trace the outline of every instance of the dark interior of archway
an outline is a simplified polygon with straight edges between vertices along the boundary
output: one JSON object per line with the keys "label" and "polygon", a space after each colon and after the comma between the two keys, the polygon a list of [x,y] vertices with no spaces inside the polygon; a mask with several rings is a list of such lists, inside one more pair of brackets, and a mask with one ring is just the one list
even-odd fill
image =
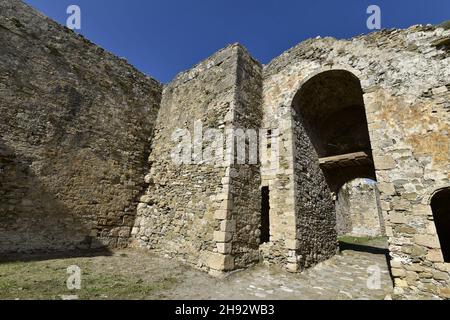
{"label": "dark interior of archway", "polygon": [[376,180],[368,128],[364,105],[363,94],[359,79],[349,72],[342,70],[334,70],[321,73],[306,82],[295,96],[293,103],[297,116],[304,127],[320,159],[365,152],[367,156],[363,161],[342,161],[321,167],[331,191],[335,192],[345,183],[359,177]]}
{"label": "dark interior of archway", "polygon": [[450,262],[450,188],[441,191],[436,194],[432,199],[431,205],[433,213],[434,219],[440,242],[442,251],[444,258],[445,262]]}

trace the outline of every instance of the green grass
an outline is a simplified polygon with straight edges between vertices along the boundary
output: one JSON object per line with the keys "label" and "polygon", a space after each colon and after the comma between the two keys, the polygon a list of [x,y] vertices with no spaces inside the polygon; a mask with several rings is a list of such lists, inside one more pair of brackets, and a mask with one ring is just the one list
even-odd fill
{"label": "green grass", "polygon": [[364,237],[344,236],[340,236],[339,238],[338,236],[338,241],[345,244],[360,245],[379,247],[385,247],[387,244],[388,238],[384,236],[374,237]]}
{"label": "green grass", "polygon": [[[177,284],[178,280],[173,277],[168,277],[144,279],[138,273],[128,272],[105,265],[101,265],[88,258],[40,261],[36,262],[16,262],[0,264],[0,300],[26,299],[41,299],[50,300],[61,299],[65,295],[77,295],[81,300],[112,299],[153,299],[162,298],[161,292]],[[67,290],[66,281],[68,277],[67,268],[71,265],[78,265],[82,271],[82,277],[81,290]]]}

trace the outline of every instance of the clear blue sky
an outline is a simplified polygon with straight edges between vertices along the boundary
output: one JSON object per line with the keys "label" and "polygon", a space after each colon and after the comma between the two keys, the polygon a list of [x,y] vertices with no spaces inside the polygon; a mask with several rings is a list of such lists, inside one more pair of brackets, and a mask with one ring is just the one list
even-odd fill
{"label": "clear blue sky", "polygon": [[119,56],[124,57],[141,71],[163,82],[168,82],[179,72],[187,69],[228,44],[238,42],[244,45],[259,62],[265,63],[301,41],[311,37],[322,36],[333,36],[337,38],[346,38],[356,35],[369,32],[366,26],[367,15],[366,10],[370,4],[380,5],[382,12],[382,28],[404,28],[414,24],[439,23],[450,18],[450,0],[255,0],[24,0],[29,4],[64,25],[67,18],[66,10],[69,4],[79,5],[82,12],[82,28],[80,32],[88,39]]}

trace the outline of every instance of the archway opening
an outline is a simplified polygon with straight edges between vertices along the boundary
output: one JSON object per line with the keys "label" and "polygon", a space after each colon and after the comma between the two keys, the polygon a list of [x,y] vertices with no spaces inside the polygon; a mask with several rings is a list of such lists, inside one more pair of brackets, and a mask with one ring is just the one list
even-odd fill
{"label": "archway opening", "polygon": [[296,120],[304,129],[315,151],[330,191],[336,193],[343,184],[356,178],[369,178],[376,181],[375,169],[373,163],[372,151],[364,104],[363,95],[359,79],[350,72],[343,70],[332,70],[323,72],[313,77],[304,84],[295,97],[293,103]]}
{"label": "archway opening", "polygon": [[295,96],[292,105],[293,109],[294,169],[297,242],[299,249],[297,254],[305,260],[305,265],[309,265],[310,261],[323,260],[336,252],[337,237],[336,222],[336,193],[346,183],[357,178],[368,178],[376,181],[369,133],[364,104],[363,93],[359,79],[350,72],[343,70],[333,70],[320,73],[305,82]]}
{"label": "archway opening", "polygon": [[450,262],[450,188],[447,188],[440,191],[433,196],[431,203],[434,219],[437,231],[441,246],[442,253],[444,258],[444,261],[448,263]]}

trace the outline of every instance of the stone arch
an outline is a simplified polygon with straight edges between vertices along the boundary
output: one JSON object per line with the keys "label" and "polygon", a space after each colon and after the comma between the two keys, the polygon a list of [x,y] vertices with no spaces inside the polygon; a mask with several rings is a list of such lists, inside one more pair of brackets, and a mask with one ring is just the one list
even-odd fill
{"label": "stone arch", "polygon": [[363,86],[363,82],[365,79],[364,75],[357,69],[352,68],[351,66],[343,65],[334,65],[331,67],[321,67],[313,71],[308,73],[305,77],[300,77],[294,86],[293,90],[286,96],[286,106],[291,105],[295,97],[304,85],[312,79],[321,74],[332,71],[336,71],[347,72],[352,75],[359,80],[363,92],[366,88]]}
{"label": "stone arch", "polygon": [[290,104],[292,115],[292,158],[296,239],[295,248],[298,266],[303,268],[328,258],[336,252],[337,246],[336,217],[334,194],[341,185],[350,180],[360,177],[369,177],[376,180],[363,94],[360,81],[354,74],[346,70],[336,69],[328,69],[305,79],[292,97]]}
{"label": "stone arch", "polygon": [[333,69],[315,73],[303,81],[293,98],[292,103],[295,121],[303,127],[315,151],[329,188],[331,192],[336,192],[343,184],[356,178],[369,178],[376,181],[376,177],[365,107],[363,92],[359,78],[349,71],[342,69]]}
{"label": "stone arch", "polygon": [[434,221],[439,239],[442,253],[445,262],[450,263],[450,197],[450,187],[446,187],[436,191],[432,197],[430,203],[431,208],[433,213]]}
{"label": "stone arch", "polygon": [[430,206],[431,206],[431,203],[435,195],[446,189],[450,189],[450,186],[446,184],[441,184],[437,186],[437,189],[435,185],[435,189],[431,192],[429,193],[428,197],[424,197],[426,202],[423,201],[422,203],[424,203]]}

